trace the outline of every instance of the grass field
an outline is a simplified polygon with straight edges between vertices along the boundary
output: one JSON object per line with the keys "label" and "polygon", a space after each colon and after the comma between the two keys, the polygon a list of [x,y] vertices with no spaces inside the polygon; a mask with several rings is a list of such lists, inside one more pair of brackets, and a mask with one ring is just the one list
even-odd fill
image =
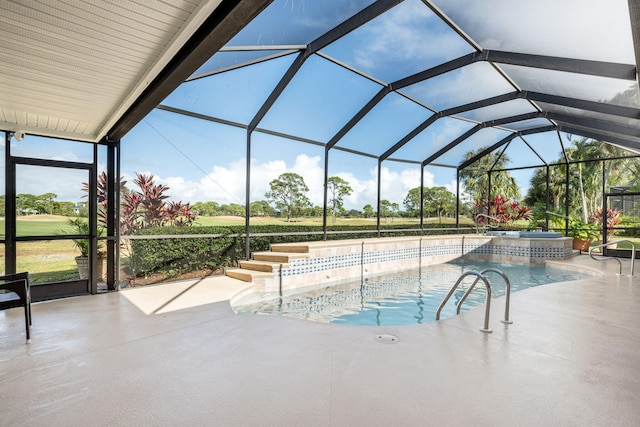
{"label": "grass field", "polygon": [[[35,282],[46,282],[77,278],[78,274],[74,258],[80,254],[70,240],[44,241],[17,242],[17,271],[31,271]],[[39,236],[70,234],[74,231],[68,224],[69,217],[45,215],[36,215],[25,217],[18,217],[16,222],[17,236]],[[322,226],[322,218],[313,218],[293,219],[289,222],[282,218],[254,217],[250,221],[250,225],[267,225],[271,224],[284,225],[309,225]],[[221,216],[219,217],[198,217],[194,226],[244,226],[246,220],[242,217]],[[374,228],[376,224],[376,219],[352,219],[338,218],[335,225],[350,225],[357,226],[368,225]],[[392,220],[381,219],[382,224],[400,224],[415,225],[419,223],[418,219],[393,218]],[[4,271],[4,245],[0,245],[0,272]],[[442,227],[450,227],[455,224],[455,220],[447,217],[443,222]],[[640,238],[614,237],[615,240],[624,239],[632,240],[640,248]],[[4,239],[4,218],[0,218],[0,237]],[[437,223],[437,218],[425,219],[425,223]],[[630,249],[630,244],[619,244],[619,248]],[[463,225],[473,225],[468,219]],[[332,224],[330,217],[327,222],[330,228]]]}

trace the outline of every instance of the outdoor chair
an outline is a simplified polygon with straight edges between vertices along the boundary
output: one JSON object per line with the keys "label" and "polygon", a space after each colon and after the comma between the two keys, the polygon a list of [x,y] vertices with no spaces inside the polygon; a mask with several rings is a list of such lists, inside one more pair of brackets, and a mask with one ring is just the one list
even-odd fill
{"label": "outdoor chair", "polygon": [[[30,343],[31,309],[31,298],[29,278],[29,274],[25,272],[0,276],[0,290],[5,290],[5,294],[0,296],[0,309],[5,309],[23,306],[25,311],[26,340]],[[12,293],[16,294],[17,298],[13,297],[9,294]]]}

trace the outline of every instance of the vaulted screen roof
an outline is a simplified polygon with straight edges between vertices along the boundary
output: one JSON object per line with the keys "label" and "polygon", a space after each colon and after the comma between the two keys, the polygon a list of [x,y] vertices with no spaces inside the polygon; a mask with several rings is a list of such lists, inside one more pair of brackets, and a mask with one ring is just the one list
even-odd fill
{"label": "vaulted screen roof", "polygon": [[[637,76],[640,8],[637,0],[543,0],[525,3],[508,0],[355,0],[311,1],[295,0],[216,2],[106,2],[96,1],[58,3],[2,2],[5,38],[0,48],[4,78],[0,85],[0,128],[93,141],[106,137],[119,138],[155,105],[165,110],[240,127],[377,158],[458,167],[464,165],[463,152],[486,146],[488,152],[516,144],[532,148],[528,135],[547,134],[559,144],[560,132],[604,141],[640,152],[640,95]],[[184,53],[200,48],[199,55]]]}

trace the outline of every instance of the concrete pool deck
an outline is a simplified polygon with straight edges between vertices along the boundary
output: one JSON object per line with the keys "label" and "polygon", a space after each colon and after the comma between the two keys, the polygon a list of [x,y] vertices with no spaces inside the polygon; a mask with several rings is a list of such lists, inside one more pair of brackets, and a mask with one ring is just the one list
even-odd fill
{"label": "concrete pool deck", "polygon": [[[226,299],[245,285],[225,278],[213,278],[33,304],[32,344],[25,344],[22,310],[13,309],[0,312],[0,425],[59,426],[93,425],[172,426],[337,426],[384,425],[505,426],[581,425],[640,426],[640,277],[615,276],[618,266],[615,261],[595,262],[583,254],[567,261],[577,268],[596,268],[605,274],[585,280],[548,285],[513,293],[511,300],[512,326],[501,325],[502,300],[492,304],[491,335],[479,332],[485,310],[477,308],[454,318],[423,325],[395,327],[362,327],[329,325],[275,316],[234,315]],[[375,340],[380,333],[398,336],[399,342],[391,345]],[[623,260],[623,274],[629,272],[629,260]]]}

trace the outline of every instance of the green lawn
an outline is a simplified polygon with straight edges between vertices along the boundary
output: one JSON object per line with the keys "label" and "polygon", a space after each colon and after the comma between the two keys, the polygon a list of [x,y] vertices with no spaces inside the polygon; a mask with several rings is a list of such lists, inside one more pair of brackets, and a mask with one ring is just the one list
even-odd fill
{"label": "green lawn", "polygon": [[[53,215],[31,215],[33,216],[18,217],[16,221],[16,231],[18,236],[37,236],[48,235],[69,234],[73,233],[73,228],[68,225],[69,217]],[[0,218],[0,237],[4,238],[5,234],[5,218]]]}
{"label": "green lawn", "polygon": [[[288,223],[285,218],[263,217],[253,217],[249,220],[251,225],[311,225],[322,226],[322,217],[304,218],[293,218]],[[245,217],[226,216],[206,217],[199,216],[194,223],[195,226],[241,226],[245,224]],[[337,218],[334,225],[329,217],[327,221],[328,226],[335,225],[352,225],[357,226],[368,225],[372,227],[376,227],[376,218]],[[401,224],[414,225],[419,224],[418,218],[381,218],[381,225],[392,224]],[[451,218],[443,218],[443,226],[450,226],[456,222]],[[425,223],[431,224],[439,222],[437,218],[426,218]]]}
{"label": "green lawn", "polygon": [[[53,281],[77,278],[78,275],[74,257],[80,254],[69,239],[49,241],[21,242],[17,243],[17,270],[22,271],[30,271],[33,275],[36,282]],[[19,217],[16,222],[18,235],[22,236],[55,235],[72,233],[73,229],[66,224],[70,218],[59,216],[35,215],[27,217]],[[287,225],[322,225],[322,218],[314,218],[292,219],[291,223],[281,218],[255,217],[251,219],[251,225],[264,225],[268,224]],[[218,217],[198,217],[194,226],[244,226],[245,220],[241,217],[222,216]],[[353,219],[337,218],[336,225],[352,225],[356,226],[369,225],[373,229],[376,224],[375,218],[369,219]],[[420,222],[416,219],[394,218],[389,220],[381,219],[382,224],[398,224],[415,225]],[[640,249],[640,238],[633,237],[613,236],[612,240],[632,240]],[[455,220],[450,218],[444,218],[442,227],[450,227],[455,224]],[[0,248],[0,270],[4,270],[4,248]],[[4,237],[4,219],[0,219],[0,236]],[[623,243],[617,246],[621,249],[631,249],[630,243]],[[473,224],[468,220],[461,220],[461,224],[468,226]],[[430,224],[437,223],[437,218],[424,220]],[[332,225],[329,217],[328,226]]]}

